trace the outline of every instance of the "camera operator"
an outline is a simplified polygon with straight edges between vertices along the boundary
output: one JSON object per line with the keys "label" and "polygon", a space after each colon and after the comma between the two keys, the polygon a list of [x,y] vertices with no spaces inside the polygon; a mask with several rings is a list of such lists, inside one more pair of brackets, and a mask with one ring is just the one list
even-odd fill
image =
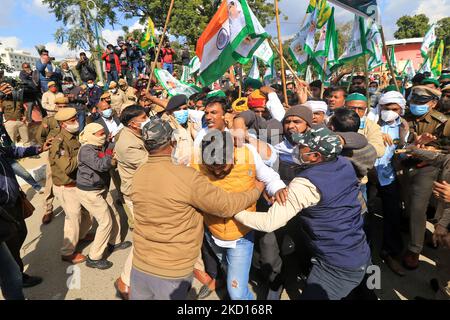
{"label": "camera operator", "polygon": [[97,78],[97,74],[92,64],[89,60],[84,52],[80,52],[80,59],[76,66],[76,68],[78,71],[80,75],[81,81],[85,84],[87,84],[87,81],[91,78],[95,79]]}
{"label": "camera operator", "polygon": [[4,81],[0,85],[0,106],[3,110],[4,114],[4,125],[7,132],[14,144],[18,143],[17,135],[20,135],[20,140],[24,146],[30,146],[28,128],[26,124],[26,118],[24,112],[25,110],[23,104],[23,89],[17,91],[12,84]]}
{"label": "camera operator", "polygon": [[130,44],[131,48],[130,53],[130,59],[132,68],[133,68],[135,79],[138,79],[139,76],[142,72],[144,68],[144,64],[143,59],[144,54],[141,49],[142,48],[139,48],[134,40],[135,39],[131,39]]}
{"label": "camera operator", "polygon": [[[33,79],[33,72],[29,63],[22,63],[22,69],[19,74],[19,78],[23,87],[24,91],[23,101],[27,106],[26,118],[28,123],[32,123],[32,113],[34,105],[38,105],[40,109],[41,113],[43,113],[41,103],[41,94],[40,89],[37,83]],[[42,115],[45,116],[45,114]]]}
{"label": "camera operator", "polygon": [[107,77],[107,82],[108,86],[111,81],[113,81],[117,82],[122,72],[121,67],[121,66],[118,55],[115,53],[114,48],[112,44],[108,44],[105,52],[103,53],[101,58],[105,61]]}
{"label": "camera operator", "polygon": [[49,52],[45,48],[39,52],[40,54],[40,60],[37,61],[36,65],[36,69],[39,73],[39,77],[41,90],[42,94],[48,90],[48,84],[51,80],[57,83],[60,78],[60,74],[58,70],[51,63],[56,59],[53,57],[49,57]]}
{"label": "camera operator", "polygon": [[117,52],[121,66],[122,74],[124,78],[126,78],[127,83],[131,86],[132,84],[133,78],[132,74],[131,51],[130,45],[126,42],[123,41],[119,43],[119,45],[118,52]]}

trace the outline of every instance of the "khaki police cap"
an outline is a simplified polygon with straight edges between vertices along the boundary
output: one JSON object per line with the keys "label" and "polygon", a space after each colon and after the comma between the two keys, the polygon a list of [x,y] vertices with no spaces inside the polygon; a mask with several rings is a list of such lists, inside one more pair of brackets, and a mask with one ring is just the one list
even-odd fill
{"label": "khaki police cap", "polygon": [[111,81],[109,85],[109,88],[112,89],[113,89],[117,87],[117,83],[115,81]]}
{"label": "khaki police cap", "polygon": [[120,87],[121,86],[127,84],[127,83],[125,79],[119,79],[118,83]]}
{"label": "khaki police cap", "polygon": [[112,97],[110,96],[112,95],[108,92],[106,92],[102,94],[100,98],[100,99],[104,99]]}
{"label": "khaki police cap", "polygon": [[68,98],[63,96],[58,96],[60,97],[56,97],[55,100],[55,104],[67,104],[69,103],[69,99]]}
{"label": "khaki police cap", "polygon": [[48,82],[48,85],[47,85],[49,89],[51,86],[56,86],[56,83],[53,81]]}
{"label": "khaki police cap", "polygon": [[83,83],[80,87],[82,90],[86,90],[87,88],[88,87],[84,84]]}
{"label": "khaki police cap", "polygon": [[412,88],[412,94],[417,96],[430,98],[440,98],[441,96],[441,91],[440,91],[437,89],[432,88],[425,86],[421,85]]}
{"label": "khaki police cap", "polygon": [[55,115],[55,120],[60,121],[66,121],[71,119],[75,117],[77,113],[76,109],[74,108],[61,108],[63,109],[59,109],[57,113]]}

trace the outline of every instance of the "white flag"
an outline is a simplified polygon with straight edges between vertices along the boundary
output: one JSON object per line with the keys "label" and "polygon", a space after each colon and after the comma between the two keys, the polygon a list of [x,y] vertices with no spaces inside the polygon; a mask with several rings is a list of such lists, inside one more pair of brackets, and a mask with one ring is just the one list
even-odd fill
{"label": "white flag", "polygon": [[272,61],[271,65],[266,68],[264,76],[264,84],[266,85],[270,85],[275,76],[275,66],[273,60]]}
{"label": "white flag", "polygon": [[290,55],[297,65],[298,69],[303,69],[307,66],[308,55],[305,49],[305,45],[308,34],[311,27],[315,30],[315,26],[316,25],[312,26],[312,22],[314,17],[314,13],[307,13],[307,16],[303,25],[300,30],[296,35],[293,41],[290,46],[289,51]]}
{"label": "white flag", "polygon": [[423,58],[427,58],[428,57],[428,53],[430,49],[436,42],[436,34],[435,32],[436,24],[433,24],[426,34],[424,38],[424,40],[421,47],[421,53]]}
{"label": "white flag", "polygon": [[183,94],[189,97],[194,94],[198,92],[195,88],[181,82],[170,74],[167,70],[155,69],[155,73],[156,77],[160,83],[164,88],[168,92],[169,96],[175,96],[173,95]]}
{"label": "white flag", "polygon": [[402,73],[410,80],[414,77],[416,73],[415,72],[414,66],[411,60],[408,60]]}
{"label": "white flag", "polygon": [[377,25],[373,20],[372,26],[368,29],[366,37],[366,45],[367,49],[370,55],[368,66],[370,72],[383,64],[382,58],[383,54],[382,52],[383,48],[381,34]]}
{"label": "white flag", "polygon": [[272,49],[269,44],[268,40],[265,40],[258,48],[253,55],[263,61],[266,66],[270,66],[274,58],[274,53]]}
{"label": "white flag", "polygon": [[366,53],[366,41],[365,32],[364,19],[361,17],[355,15],[352,33],[352,36],[349,42],[346,46],[343,53],[339,59],[342,62],[347,62],[354,59],[358,58]]}
{"label": "white flag", "polygon": [[189,71],[190,75],[191,75],[197,72],[200,68],[201,64],[199,58],[196,56],[195,56],[190,60],[189,67]]}
{"label": "white flag", "polygon": [[248,75],[249,78],[255,79],[259,80],[260,79],[260,75],[257,58],[254,55],[253,59],[253,63]]}

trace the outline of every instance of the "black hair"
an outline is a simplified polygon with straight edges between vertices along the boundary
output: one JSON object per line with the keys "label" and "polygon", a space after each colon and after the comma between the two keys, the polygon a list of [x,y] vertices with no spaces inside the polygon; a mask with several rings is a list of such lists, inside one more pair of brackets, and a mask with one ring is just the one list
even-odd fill
{"label": "black hair", "polygon": [[210,104],[217,103],[219,103],[222,107],[224,114],[230,111],[231,107],[227,97],[211,97],[207,99],[206,99],[205,103],[204,103],[206,107]]}
{"label": "black hair", "polygon": [[73,83],[74,81],[72,77],[64,77],[63,81],[66,82],[68,82]]}
{"label": "black hair", "polygon": [[367,90],[365,89],[364,88],[351,86],[349,93],[350,94],[357,93],[361,94],[365,96],[367,95]]}
{"label": "black hair", "polygon": [[369,84],[369,85],[374,84],[376,84],[378,87],[378,82],[376,81],[371,81]]}
{"label": "black hair", "polygon": [[311,87],[317,88],[321,89],[322,87],[322,81],[318,80],[316,80],[312,82],[308,85]]}
{"label": "black hair", "polygon": [[329,123],[334,129],[335,132],[358,132],[360,125],[360,118],[358,114],[354,110],[350,110],[345,108],[339,108],[334,111],[334,115],[330,118]]}
{"label": "black hair", "polygon": [[43,50],[40,50],[39,54],[42,55],[44,53],[50,54],[49,53],[49,51],[45,49],[41,49]]}
{"label": "black hair", "polygon": [[330,88],[330,94],[334,92],[338,92],[339,91],[343,92],[345,98],[348,94],[346,88],[338,86],[335,86]]}
{"label": "black hair", "polygon": [[86,56],[86,53],[84,52],[80,52],[79,56],[80,55],[81,56],[82,55]]}
{"label": "black hair", "polygon": [[210,130],[205,136],[202,140],[201,145],[202,163],[208,165],[217,165],[234,164],[234,141],[232,136],[230,132],[224,131],[222,132],[218,130]]}
{"label": "black hair", "polygon": [[142,106],[136,105],[132,105],[127,107],[121,112],[120,118],[120,122],[125,126],[128,126],[129,122],[134,118],[141,115],[147,111]]}
{"label": "black hair", "polygon": [[110,48],[114,49],[114,46],[111,44],[109,44],[105,47],[109,49]]}
{"label": "black hair", "polygon": [[361,75],[357,75],[353,77],[353,81],[356,80],[361,80],[365,81],[366,79],[366,77]]}
{"label": "black hair", "polygon": [[424,74],[422,73],[417,73],[412,79],[411,81],[414,83],[419,83],[419,84],[426,78]]}

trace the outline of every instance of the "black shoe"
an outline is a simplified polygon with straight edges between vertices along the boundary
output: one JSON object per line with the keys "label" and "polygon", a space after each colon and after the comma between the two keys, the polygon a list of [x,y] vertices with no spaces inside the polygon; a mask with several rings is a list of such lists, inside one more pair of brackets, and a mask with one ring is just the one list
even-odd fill
{"label": "black shoe", "polygon": [[438,292],[440,288],[438,279],[434,278],[430,280],[430,285],[433,291],[436,293]]}
{"label": "black shoe", "polygon": [[118,244],[112,245],[113,244],[108,244],[108,251],[111,253],[115,251],[120,250],[126,249],[132,246],[132,243],[129,241],[125,241]]}
{"label": "black shoe", "polygon": [[276,290],[272,290],[270,287],[267,294],[266,300],[279,300],[281,299],[281,295],[283,290],[283,286],[281,286]]}
{"label": "black shoe", "polygon": [[34,276],[30,276],[24,273],[22,276],[23,288],[28,288],[33,287],[42,283],[43,279],[40,277]]}
{"label": "black shoe", "polygon": [[111,268],[113,265],[113,263],[105,259],[95,260],[93,260],[88,257],[87,256],[86,265],[87,267],[100,269],[103,270]]}

